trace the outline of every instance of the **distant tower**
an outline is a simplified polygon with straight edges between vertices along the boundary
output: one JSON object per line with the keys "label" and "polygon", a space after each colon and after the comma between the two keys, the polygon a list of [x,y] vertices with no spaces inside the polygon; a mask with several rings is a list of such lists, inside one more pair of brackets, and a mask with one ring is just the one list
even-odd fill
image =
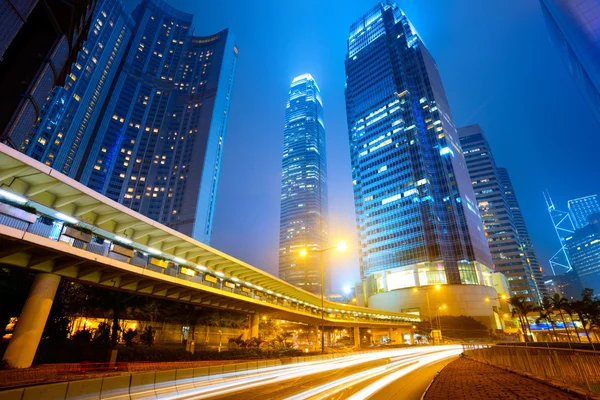
{"label": "distant tower", "polygon": [[[500,271],[510,278],[509,283],[512,294],[525,296],[528,301],[539,302],[541,294],[531,265],[526,254],[523,241],[517,226],[516,211],[520,215],[525,234],[526,228],[507,173],[502,176],[496,164],[492,150],[483,131],[479,125],[471,125],[458,129],[461,145],[469,171],[478,206],[486,231],[486,235],[496,270]],[[540,274],[541,285],[543,288],[543,279]]]}
{"label": "distant tower", "polygon": [[574,233],[575,228],[570,215],[569,212],[557,210],[548,192],[543,192],[548,211],[561,246],[559,250],[555,253],[549,261],[552,271],[554,275],[570,272],[572,269],[570,258],[565,245],[567,236],[568,238]]}
{"label": "distant tower", "polygon": [[326,245],[328,208],[327,203],[327,178],[325,130],[323,120],[323,107],[318,85],[310,74],[305,74],[292,79],[286,110],[282,164],[279,267],[279,278],[316,294],[320,292],[320,272],[318,254],[310,254],[305,258],[301,258],[298,253],[302,248],[319,249]]}

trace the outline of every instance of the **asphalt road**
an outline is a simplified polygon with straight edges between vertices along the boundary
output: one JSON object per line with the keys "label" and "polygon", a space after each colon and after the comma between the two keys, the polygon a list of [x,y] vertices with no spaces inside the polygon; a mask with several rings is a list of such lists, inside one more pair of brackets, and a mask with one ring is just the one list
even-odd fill
{"label": "asphalt road", "polygon": [[240,377],[213,377],[204,384],[196,382],[187,389],[178,388],[179,393],[166,397],[173,400],[210,399],[263,400],[287,399],[291,400],[310,399],[349,399],[353,400],[372,399],[420,399],[436,373],[445,365],[456,358],[462,351],[461,346],[437,346],[410,348],[376,352],[356,355],[330,360],[280,366],[263,369]]}

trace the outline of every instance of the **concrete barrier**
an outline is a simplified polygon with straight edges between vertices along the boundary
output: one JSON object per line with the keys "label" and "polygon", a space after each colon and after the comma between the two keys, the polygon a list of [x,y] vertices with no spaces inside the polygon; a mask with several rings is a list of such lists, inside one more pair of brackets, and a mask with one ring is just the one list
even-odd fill
{"label": "concrete barrier", "polygon": [[68,384],[66,381],[61,383],[49,384],[37,386],[28,387],[24,389],[22,400],[38,400],[42,399],[47,400],[64,400],[66,396]]}
{"label": "concrete barrier", "polygon": [[23,396],[24,391],[23,387],[19,389],[13,389],[4,391],[0,391],[0,400],[21,400]]}
{"label": "concrete barrier", "polygon": [[194,377],[194,368],[188,368],[186,369],[180,369],[176,370],[176,383],[177,393],[182,394],[192,391],[194,389],[194,385],[193,381]]}
{"label": "concrete barrier", "polygon": [[147,372],[145,373],[137,373],[131,375],[130,396],[132,400],[143,399],[156,399],[155,384],[155,372]]}
{"label": "concrete barrier", "polygon": [[248,363],[241,363],[239,364],[233,364],[235,365],[236,373],[239,376],[246,375],[249,373],[248,368]]}
{"label": "concrete barrier", "polygon": [[247,368],[249,372],[254,372],[258,367],[258,363],[256,361],[252,361],[247,363],[248,368]]}
{"label": "concrete barrier", "polygon": [[102,386],[102,378],[95,379],[81,380],[69,382],[66,394],[66,400],[79,400],[83,399],[88,400],[99,400]]}
{"label": "concrete barrier", "polygon": [[194,387],[199,388],[197,387],[205,386],[209,384],[209,380],[207,379],[201,379],[209,376],[209,367],[198,367],[194,368]]}
{"label": "concrete barrier", "polygon": [[167,370],[165,371],[156,371],[155,378],[155,391],[157,398],[162,398],[167,397],[174,394],[173,392],[174,388],[173,387],[176,383],[176,370]]}
{"label": "concrete barrier", "polygon": [[113,400],[130,400],[129,391],[131,383],[131,375],[127,374],[127,375],[112,376],[103,378],[102,383],[100,398],[102,400],[108,399]]}

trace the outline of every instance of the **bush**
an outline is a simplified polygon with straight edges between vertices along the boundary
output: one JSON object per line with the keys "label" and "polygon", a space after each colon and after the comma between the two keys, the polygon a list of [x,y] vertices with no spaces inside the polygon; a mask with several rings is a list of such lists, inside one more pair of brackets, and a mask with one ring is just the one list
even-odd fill
{"label": "bush", "polygon": [[147,326],[144,330],[144,332],[140,335],[140,339],[142,343],[146,344],[147,346],[151,346],[154,344],[154,340],[156,332],[153,328],[152,326]]}
{"label": "bush", "polygon": [[123,333],[123,339],[128,347],[135,345],[134,339],[138,336],[137,328],[136,330],[130,329]]}
{"label": "bush", "polygon": [[76,332],[72,335],[71,339],[74,343],[81,344],[88,344],[91,342],[92,338],[92,332],[88,329],[84,329]]}
{"label": "bush", "polygon": [[98,326],[97,330],[94,332],[93,341],[94,345],[106,345],[110,342],[111,332],[111,325],[102,321]]}

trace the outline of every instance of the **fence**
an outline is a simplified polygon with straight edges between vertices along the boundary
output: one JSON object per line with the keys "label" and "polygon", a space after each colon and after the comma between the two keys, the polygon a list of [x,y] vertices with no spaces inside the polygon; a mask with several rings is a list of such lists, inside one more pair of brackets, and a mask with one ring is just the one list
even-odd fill
{"label": "fence", "polygon": [[600,393],[600,352],[552,348],[480,345],[463,345],[464,354],[470,358],[513,371],[529,374],[543,380],[558,383],[562,386],[577,386],[591,392]]}

